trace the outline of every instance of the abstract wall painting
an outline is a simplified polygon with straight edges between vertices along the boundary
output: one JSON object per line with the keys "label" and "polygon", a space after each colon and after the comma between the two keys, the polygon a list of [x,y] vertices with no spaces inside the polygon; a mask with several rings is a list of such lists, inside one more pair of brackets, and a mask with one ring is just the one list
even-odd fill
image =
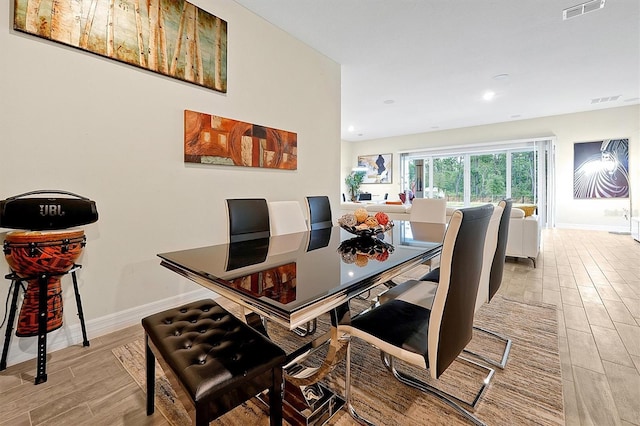
{"label": "abstract wall painting", "polygon": [[81,49],[96,54],[224,93],[227,91],[227,22],[198,8],[194,5],[183,0],[15,0],[14,29]]}
{"label": "abstract wall painting", "polygon": [[365,171],[365,177],[362,183],[383,183],[385,184],[392,183],[392,154],[378,154],[372,155],[358,156],[358,169]]}
{"label": "abstract wall painting", "polygon": [[606,139],[601,141],[574,143],[574,199],[611,198],[629,198],[629,170],[628,139]]}
{"label": "abstract wall painting", "polygon": [[208,114],[185,110],[184,117],[184,161],[190,163],[268,168],[288,170],[297,170],[297,134],[295,133],[243,122]]}

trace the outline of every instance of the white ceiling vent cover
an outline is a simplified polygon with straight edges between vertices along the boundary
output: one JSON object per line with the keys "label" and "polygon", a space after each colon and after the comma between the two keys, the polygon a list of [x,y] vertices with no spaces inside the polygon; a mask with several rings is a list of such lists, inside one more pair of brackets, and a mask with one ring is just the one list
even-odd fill
{"label": "white ceiling vent cover", "polygon": [[599,98],[595,98],[591,100],[591,104],[596,104],[600,103],[617,101],[621,96],[622,95],[617,95],[615,96],[603,97]]}
{"label": "white ceiling vent cover", "polygon": [[565,20],[591,12],[603,8],[606,0],[592,0],[563,10],[563,20]]}

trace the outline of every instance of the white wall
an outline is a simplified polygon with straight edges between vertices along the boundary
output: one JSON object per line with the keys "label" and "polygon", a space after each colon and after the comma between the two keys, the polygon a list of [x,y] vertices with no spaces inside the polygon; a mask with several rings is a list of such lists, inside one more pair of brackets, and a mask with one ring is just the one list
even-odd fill
{"label": "white wall", "polygon": [[596,111],[563,115],[442,131],[373,140],[353,142],[343,141],[342,154],[350,156],[343,159],[342,178],[356,165],[358,155],[393,152],[393,183],[386,185],[363,185],[362,189],[377,194],[390,193],[390,198],[396,198],[400,188],[400,169],[398,152],[415,149],[502,141],[554,136],[556,141],[556,226],[586,229],[619,230],[629,230],[629,222],[623,218],[623,208],[629,208],[629,199],[574,200],[573,195],[573,143],[586,142],[612,138],[629,138],[629,166],[634,217],[640,215],[640,105],[633,105]]}
{"label": "white wall", "polygon": [[[80,288],[91,339],[99,333],[90,326],[102,318],[121,325],[123,317],[141,317],[140,307],[196,290],[200,287],[159,266],[158,253],[226,241],[227,227],[224,199],[235,197],[265,197],[272,200],[305,200],[305,195],[330,195],[333,206],[340,202],[340,66],[230,0],[191,2],[228,22],[228,93],[222,94],[12,30],[12,7],[0,7],[0,43],[4,57],[0,65],[0,199],[36,189],[63,189],[95,199],[100,215],[99,222],[83,227],[89,240],[80,262]],[[189,109],[298,133],[298,171],[290,171],[184,164],[183,159],[183,109]],[[65,325],[61,333],[76,342],[77,320],[69,277],[63,283],[65,294]],[[8,363],[35,356],[35,338],[13,338]],[[5,300],[8,282],[0,286],[0,300]],[[0,274],[9,273],[5,261],[1,261]]]}

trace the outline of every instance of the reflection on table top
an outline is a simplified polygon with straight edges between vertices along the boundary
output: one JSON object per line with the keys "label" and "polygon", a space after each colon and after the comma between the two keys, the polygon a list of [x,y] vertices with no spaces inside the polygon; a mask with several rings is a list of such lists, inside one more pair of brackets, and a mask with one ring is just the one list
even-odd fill
{"label": "reflection on table top", "polygon": [[[443,230],[441,225],[423,224],[419,225],[397,220],[393,229],[379,236],[385,243],[392,245],[393,249],[379,259],[375,255],[347,264],[338,250],[340,243],[355,236],[336,226],[326,229],[278,236],[245,242],[210,246],[159,254],[162,265],[227,298],[292,329],[334,308],[358,294],[392,278],[407,269],[439,254],[441,247]],[[368,253],[355,253],[357,257]]]}

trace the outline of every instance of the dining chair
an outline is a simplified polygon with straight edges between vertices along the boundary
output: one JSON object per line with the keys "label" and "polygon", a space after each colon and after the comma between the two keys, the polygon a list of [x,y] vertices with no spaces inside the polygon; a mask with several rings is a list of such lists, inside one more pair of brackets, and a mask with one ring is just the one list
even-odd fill
{"label": "dining chair", "polygon": [[[357,413],[353,406],[351,387],[351,348],[353,338],[359,338],[379,349],[386,367],[399,381],[436,397],[453,408],[474,424],[483,425],[481,421],[461,405],[475,409],[494,374],[494,370],[460,356],[472,337],[474,312],[481,271],[485,236],[493,210],[492,204],[456,210],[453,214],[443,241],[440,279],[437,286],[430,291],[418,286],[411,290],[405,298],[406,293],[395,299],[374,308],[352,319],[351,324],[338,325],[338,334],[347,333],[345,392],[348,409],[353,418],[364,424],[372,424]],[[456,359],[487,373],[473,401],[466,401],[396,369],[394,362],[395,358],[415,366],[429,370],[430,377],[437,380]]]}
{"label": "dining chair", "polygon": [[[495,206],[484,237],[483,256],[483,261],[474,312],[477,312],[480,307],[488,301],[489,291],[489,276],[498,238],[498,229],[503,209],[499,206]],[[404,293],[416,286],[423,286],[432,287],[430,291],[433,292],[440,278],[440,268],[436,268],[418,280],[409,280],[399,284],[384,292],[378,295],[377,301],[381,304],[397,298]]]}
{"label": "dining chair", "polygon": [[[272,201],[268,203],[271,228],[271,235],[276,236],[304,232],[308,230],[302,210],[298,201]],[[315,319],[293,330],[297,334],[302,337],[312,334],[317,330],[317,320]],[[276,241],[272,241],[271,246],[278,245],[282,241],[286,241],[281,238]],[[293,242],[292,247],[298,248],[301,238]],[[276,248],[270,250],[270,254],[276,254]],[[277,250],[282,251],[282,247],[277,247]]]}
{"label": "dining chair", "polygon": [[232,243],[255,239],[266,238],[270,237],[270,225],[268,205],[266,200],[261,198],[227,199],[229,235],[229,242]]}
{"label": "dining chair", "polygon": [[485,238],[483,253],[483,264],[481,272],[479,287],[476,301],[475,310],[477,312],[481,306],[488,302],[489,298],[489,289],[490,273],[494,259],[497,243],[499,227],[503,211],[503,207],[499,205],[495,206],[488,226]]}
{"label": "dining chair", "polygon": [[[428,198],[415,198],[412,203],[409,218],[410,222],[430,223],[439,224],[446,224],[446,199]],[[439,257],[435,257],[422,263],[432,268],[438,264]]]}
{"label": "dining chair", "polygon": [[[498,206],[502,210],[497,233],[496,246],[489,269],[488,276],[487,303],[491,301],[499,289],[502,283],[505,260],[506,247],[508,236],[510,216],[512,207],[512,199],[499,201]],[[465,352],[469,353],[479,358],[488,363],[501,369],[505,368],[512,345],[512,340],[507,337],[493,331],[480,327],[474,326],[475,330],[482,332],[504,342],[504,349],[500,361],[497,361],[485,355],[467,349]]]}
{"label": "dining chair", "polygon": [[268,204],[270,224],[270,229],[271,235],[282,235],[307,231],[306,221],[301,207],[299,201],[270,201]]}
{"label": "dining chair", "polygon": [[[512,206],[512,200],[501,200],[494,210],[487,231],[484,248],[483,264],[475,309],[476,312],[484,303],[489,303],[498,290],[502,282],[508,233],[510,213]],[[406,281],[383,293],[378,296],[378,303],[385,303],[398,297],[414,287],[423,286],[433,291],[440,278],[440,268],[436,268],[417,280]],[[499,362],[483,354],[467,349],[463,351],[477,357],[488,363],[501,369],[505,368],[512,344],[512,340],[500,334],[474,325],[473,329],[494,337],[504,342],[504,349]]]}
{"label": "dining chair", "polygon": [[312,230],[333,227],[331,208],[329,198],[326,196],[306,196],[309,216],[309,228]]}
{"label": "dining chair", "polygon": [[446,199],[430,198],[414,198],[411,206],[409,220],[413,222],[442,223],[446,223]]}

